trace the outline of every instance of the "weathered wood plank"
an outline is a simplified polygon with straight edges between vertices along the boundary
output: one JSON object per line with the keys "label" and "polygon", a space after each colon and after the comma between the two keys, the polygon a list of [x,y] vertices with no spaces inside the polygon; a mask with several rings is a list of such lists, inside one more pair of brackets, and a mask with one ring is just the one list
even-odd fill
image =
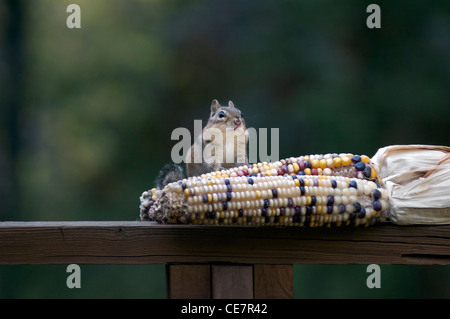
{"label": "weathered wood plank", "polygon": [[210,283],[211,277],[210,265],[187,264],[181,265],[176,265],[170,264],[166,266],[167,286],[167,297],[170,299],[181,299],[185,298],[194,299],[211,299],[211,287]]}
{"label": "weathered wood plank", "polygon": [[212,299],[253,299],[253,267],[250,265],[211,265],[212,274],[211,279],[212,291]]}
{"label": "weathered wood plank", "polygon": [[63,264],[72,263],[101,264],[192,263],[217,262],[228,262],[254,264],[404,264],[450,264],[450,225],[440,226],[400,226],[387,224],[364,228],[286,228],[176,225],[159,225],[154,223],[137,221],[131,222],[118,221],[108,222],[97,222],[0,222],[0,264]]}
{"label": "weathered wood plank", "polygon": [[254,299],[289,299],[293,298],[293,265],[254,265],[253,275],[254,281]]}

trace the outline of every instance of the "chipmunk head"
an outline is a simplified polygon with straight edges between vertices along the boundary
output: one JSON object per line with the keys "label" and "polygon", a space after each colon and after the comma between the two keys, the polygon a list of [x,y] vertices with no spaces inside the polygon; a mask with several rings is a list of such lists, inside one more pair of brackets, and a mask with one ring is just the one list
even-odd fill
{"label": "chipmunk head", "polygon": [[211,112],[209,122],[215,125],[224,126],[228,128],[232,128],[235,130],[242,127],[245,131],[245,122],[242,113],[239,109],[235,107],[232,101],[228,101],[228,106],[221,106],[217,100],[213,100],[211,106]]}

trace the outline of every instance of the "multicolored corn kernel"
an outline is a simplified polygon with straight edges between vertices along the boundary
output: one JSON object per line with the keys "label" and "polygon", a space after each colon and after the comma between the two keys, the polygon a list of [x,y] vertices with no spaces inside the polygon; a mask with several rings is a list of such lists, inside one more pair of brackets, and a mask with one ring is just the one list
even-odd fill
{"label": "multicolored corn kernel", "polygon": [[251,176],[239,176],[212,180],[208,178],[193,178],[183,180],[185,187],[178,183],[169,184],[164,190],[158,190],[154,195],[158,197],[153,205],[143,204],[149,195],[141,196],[141,207],[150,206],[141,211],[141,218],[145,220],[153,220],[166,223],[187,223],[211,225],[293,226],[315,227],[341,225],[367,226],[385,220],[388,216],[388,204],[386,191],[371,180],[337,176],[292,175],[284,174],[283,175]]}
{"label": "multicolored corn kernel", "polygon": [[[219,179],[225,177],[238,177],[242,176],[247,178],[259,176],[305,175],[312,176],[343,176],[353,178],[366,179],[374,181],[379,181],[378,174],[378,168],[371,162],[369,157],[365,155],[355,155],[348,153],[331,153],[327,154],[320,154],[287,158],[271,163],[263,162],[236,167],[220,171],[204,174],[199,178],[208,179]],[[191,177],[190,179],[195,178],[199,177]]]}
{"label": "multicolored corn kernel", "polygon": [[[143,193],[141,197],[140,214],[143,220],[149,219],[150,210],[158,210],[165,195],[160,194],[169,190],[175,194],[182,193],[186,201],[195,201],[196,205],[208,205],[209,215],[220,205],[230,212],[230,205],[222,202],[230,202],[231,206],[236,205],[256,205],[247,203],[239,204],[241,200],[250,197],[250,201],[262,203],[267,206],[266,198],[275,201],[285,200],[285,207],[279,207],[285,217],[286,209],[297,207],[298,202],[295,198],[295,193],[291,188],[288,198],[283,198],[282,188],[270,186],[259,188],[255,186],[256,181],[263,177],[285,177],[290,175],[294,184],[301,196],[311,196],[308,192],[310,187],[329,187],[341,196],[342,205],[346,206],[358,195],[372,196],[371,209],[375,211],[382,205],[381,211],[385,217],[389,214],[384,211],[387,206],[387,195],[383,195],[383,204],[379,204],[377,193],[371,194],[372,188],[367,185],[358,186],[350,179],[360,179],[375,182],[378,188],[381,180],[378,174],[378,169],[366,155],[354,155],[349,153],[314,155],[287,158],[273,163],[262,162],[204,174],[198,177],[191,177],[168,186],[163,190],[152,189]],[[314,202],[314,205],[307,205],[306,207],[314,207],[315,214],[332,214],[345,209],[334,202],[333,194],[333,204],[327,205],[329,198],[325,199],[326,203],[322,206],[312,197],[305,200]],[[255,190],[249,196],[248,191],[242,194],[243,184],[234,182],[241,177],[245,180],[245,185],[254,186]],[[199,223],[203,215],[198,213],[180,220],[184,223],[190,222]],[[232,216],[232,222],[239,225],[243,216]],[[357,194],[350,194],[349,190],[339,190],[344,184],[346,188],[354,188]],[[278,218],[276,223],[289,223],[289,218]],[[315,225],[317,221],[307,218],[304,223]],[[244,219],[257,223],[256,212],[253,217]],[[164,217],[163,222],[176,222],[178,221]],[[337,181],[337,176],[346,177],[345,181]],[[266,218],[264,224],[273,222]],[[188,206],[187,208],[192,212],[195,208]],[[305,208],[307,216],[311,209]],[[227,218],[223,217],[224,224],[228,222]],[[179,206],[178,210],[186,209]],[[206,193],[202,187],[207,187]],[[196,180],[196,186],[192,186]],[[270,207],[273,202],[269,202]]]}

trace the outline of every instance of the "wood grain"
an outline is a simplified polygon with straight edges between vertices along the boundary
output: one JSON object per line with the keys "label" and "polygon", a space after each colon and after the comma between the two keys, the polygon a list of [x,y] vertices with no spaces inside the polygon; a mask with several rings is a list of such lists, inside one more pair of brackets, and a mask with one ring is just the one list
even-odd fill
{"label": "wood grain", "polygon": [[0,264],[66,264],[70,263],[103,264],[202,263],[227,262],[253,264],[436,264],[450,265],[450,225],[440,226],[401,226],[386,224],[365,228],[296,228],[209,226],[177,225],[161,225],[150,222],[135,222],[112,221],[110,222],[0,222]]}
{"label": "wood grain", "polygon": [[289,299],[293,298],[293,265],[254,265],[253,273],[254,283],[254,299]]}
{"label": "wood grain", "polygon": [[253,299],[253,267],[250,265],[211,265],[212,275],[212,299]]}
{"label": "wood grain", "polygon": [[174,265],[167,265],[166,270],[167,297],[170,299],[182,299],[186,298],[193,299],[207,299],[211,298],[210,273],[210,265]]}

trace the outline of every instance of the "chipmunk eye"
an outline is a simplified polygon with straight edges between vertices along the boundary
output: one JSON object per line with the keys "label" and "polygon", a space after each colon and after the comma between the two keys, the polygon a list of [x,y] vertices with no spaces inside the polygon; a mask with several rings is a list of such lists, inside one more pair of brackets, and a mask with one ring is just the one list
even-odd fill
{"label": "chipmunk eye", "polygon": [[224,111],[221,111],[218,115],[219,118],[224,118],[226,116]]}

